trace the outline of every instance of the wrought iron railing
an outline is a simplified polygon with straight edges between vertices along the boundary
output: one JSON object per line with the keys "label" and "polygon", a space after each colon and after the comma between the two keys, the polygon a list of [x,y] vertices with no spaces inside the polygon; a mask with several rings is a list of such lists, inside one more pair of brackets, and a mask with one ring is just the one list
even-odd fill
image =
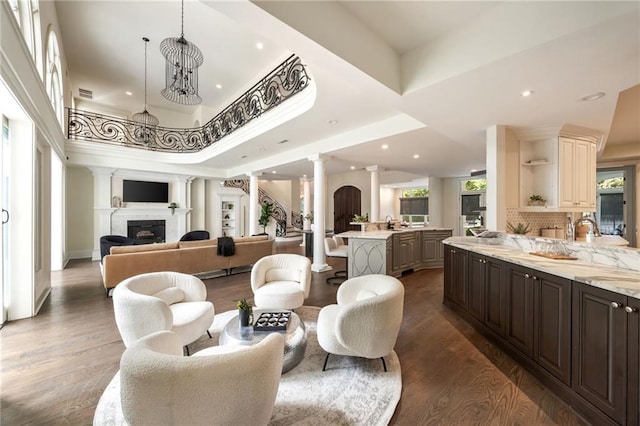
{"label": "wrought iron railing", "polygon": [[111,116],[68,108],[67,121],[67,137],[72,140],[84,140],[121,145],[129,147],[168,152],[198,152],[223,138],[308,87],[309,78],[299,57],[292,55],[286,60],[206,124],[198,128],[171,128],[159,126],[148,126],[129,120]]}
{"label": "wrought iron railing", "polygon": [[[258,188],[258,192],[259,204],[263,204],[265,202],[269,202],[273,204],[273,217],[277,223],[276,230],[276,236],[286,236],[287,220],[287,214],[283,205],[273,198],[265,191],[261,188]],[[249,194],[250,191],[249,186],[249,179],[239,179],[237,180],[225,180],[224,185],[226,187],[241,188],[245,193]]]}
{"label": "wrought iron railing", "polygon": [[292,227],[302,230],[304,225],[303,218],[303,214],[300,212],[291,211],[291,223]]}

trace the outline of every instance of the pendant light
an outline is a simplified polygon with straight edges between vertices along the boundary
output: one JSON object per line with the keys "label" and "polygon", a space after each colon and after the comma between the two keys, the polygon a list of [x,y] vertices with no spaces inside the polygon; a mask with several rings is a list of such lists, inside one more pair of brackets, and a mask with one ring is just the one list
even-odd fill
{"label": "pendant light", "polygon": [[148,145],[155,139],[155,132],[152,127],[157,126],[159,122],[158,118],[151,114],[147,110],[147,44],[150,40],[146,37],[141,38],[145,44],[145,56],[144,79],[144,110],[141,112],[133,114],[132,118],[134,122],[139,124],[135,130],[135,137],[138,142]]}

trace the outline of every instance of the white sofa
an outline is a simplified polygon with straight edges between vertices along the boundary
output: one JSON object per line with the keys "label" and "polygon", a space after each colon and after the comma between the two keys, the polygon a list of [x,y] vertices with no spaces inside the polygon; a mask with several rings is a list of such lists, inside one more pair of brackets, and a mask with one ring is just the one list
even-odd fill
{"label": "white sofa", "polygon": [[365,275],[345,280],[337,290],[337,303],[323,307],[319,314],[317,326],[317,336],[319,344],[327,353],[323,368],[324,372],[330,354],[360,357],[372,359],[381,358],[386,372],[385,356],[390,354],[395,345],[402,321],[404,301],[404,287],[398,279],[385,275]]}
{"label": "white sofa", "polygon": [[156,331],[169,330],[176,333],[185,347],[202,336],[212,325],[215,313],[213,304],[206,300],[207,292],[206,287],[201,280],[191,275],[175,272],[154,272],[134,276],[122,281],[114,290],[113,295],[114,313],[117,326],[126,347],[130,346],[139,339]]}
{"label": "white sofa", "polygon": [[177,334],[166,331],[151,334],[132,344],[123,354],[120,364],[120,393],[123,416],[129,425],[267,425],[271,417],[280,381],[283,359],[284,339],[281,334],[273,333],[254,346],[219,346],[206,349],[188,357],[182,356],[182,340]]}

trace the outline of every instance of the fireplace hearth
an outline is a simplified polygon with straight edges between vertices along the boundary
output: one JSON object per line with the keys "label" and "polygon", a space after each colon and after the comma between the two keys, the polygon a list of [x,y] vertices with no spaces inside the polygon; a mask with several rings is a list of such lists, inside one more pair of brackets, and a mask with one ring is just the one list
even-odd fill
{"label": "fireplace hearth", "polygon": [[165,232],[166,224],[165,220],[131,220],[127,222],[127,234],[129,238],[132,238],[137,240],[139,244],[143,244],[160,243],[165,242]]}

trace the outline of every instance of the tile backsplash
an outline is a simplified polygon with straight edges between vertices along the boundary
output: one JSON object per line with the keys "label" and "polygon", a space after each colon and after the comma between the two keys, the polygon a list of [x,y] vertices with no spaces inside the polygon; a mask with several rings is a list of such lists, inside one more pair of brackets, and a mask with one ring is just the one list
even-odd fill
{"label": "tile backsplash", "polygon": [[527,235],[530,236],[541,236],[541,230],[547,228],[555,228],[564,229],[566,222],[566,213],[560,212],[522,212],[515,208],[508,208],[506,217],[508,223],[515,225],[519,223],[528,224],[531,230]]}

